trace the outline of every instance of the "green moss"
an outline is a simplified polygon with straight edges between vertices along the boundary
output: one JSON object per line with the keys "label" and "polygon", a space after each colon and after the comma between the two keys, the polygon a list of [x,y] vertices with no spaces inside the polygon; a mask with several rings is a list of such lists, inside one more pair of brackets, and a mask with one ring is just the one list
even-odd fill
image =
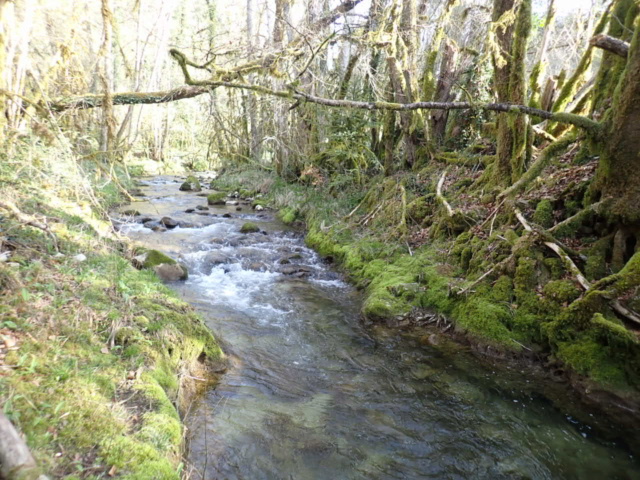
{"label": "green moss", "polygon": [[617,386],[626,384],[626,377],[623,369],[612,360],[609,354],[608,349],[589,336],[584,335],[569,342],[563,342],[558,345],[557,357],[577,372],[581,374],[586,375],[604,384]]}
{"label": "green moss", "polygon": [[611,237],[605,237],[595,242],[588,251],[585,269],[585,274],[588,279],[592,280],[601,278],[605,276],[607,272],[607,261],[606,263],[607,256],[611,248]]}
{"label": "green moss", "polygon": [[242,233],[252,233],[259,232],[260,230],[259,226],[257,224],[250,222],[245,222],[240,229],[241,234]]}
{"label": "green moss", "polygon": [[581,293],[580,289],[575,285],[573,281],[567,280],[556,280],[547,283],[543,289],[543,294],[551,299],[560,303],[569,304],[578,298]]}
{"label": "green moss", "polygon": [[421,224],[426,217],[432,213],[433,207],[430,197],[426,196],[422,196],[415,199],[407,205],[407,216],[409,220],[413,223],[417,224]]}
{"label": "green moss", "polygon": [[288,225],[292,224],[296,219],[297,217],[297,213],[295,209],[289,208],[284,208],[278,212],[278,216],[282,221],[284,223]]}
{"label": "green moss", "polygon": [[510,276],[505,275],[501,275],[498,279],[493,285],[491,289],[491,298],[496,302],[504,303],[508,304],[512,302],[514,294],[513,282]]}
{"label": "green moss", "polygon": [[535,212],[533,216],[533,221],[538,224],[545,228],[549,228],[554,225],[553,206],[550,200],[546,199],[542,199],[537,205]]}
{"label": "green moss", "polygon": [[224,205],[225,203],[225,199],[227,196],[227,194],[223,192],[217,192],[207,195],[207,203],[210,205]]}
{"label": "green moss", "polygon": [[461,258],[460,260],[462,269],[466,272],[469,268],[469,264],[473,255],[473,249],[470,247],[466,247],[461,253]]}
{"label": "green moss", "polygon": [[456,306],[454,313],[457,324],[466,330],[470,334],[487,342],[512,350],[518,350],[521,348],[518,344],[514,342],[512,334],[507,327],[511,320],[511,314],[508,308],[497,304],[487,299],[477,296],[472,296],[466,301]]}
{"label": "green moss", "polygon": [[195,176],[191,175],[189,175],[179,189],[182,191],[193,191],[197,192],[201,191],[201,185],[199,181]]}
{"label": "green moss", "polygon": [[146,257],[142,267],[146,269],[151,269],[156,266],[163,264],[167,264],[172,265],[178,263],[170,257],[163,253],[157,250],[148,250],[146,253]]}

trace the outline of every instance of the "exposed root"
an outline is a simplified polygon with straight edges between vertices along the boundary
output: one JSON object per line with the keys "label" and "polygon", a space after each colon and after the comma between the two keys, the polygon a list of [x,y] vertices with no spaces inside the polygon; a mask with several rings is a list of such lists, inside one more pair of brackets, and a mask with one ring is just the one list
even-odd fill
{"label": "exposed root", "polygon": [[581,225],[591,214],[595,213],[599,214],[605,209],[610,202],[610,200],[606,199],[590,205],[574,215],[557,224],[548,230],[551,232],[560,232],[566,229],[573,229],[577,226]]}
{"label": "exposed root", "polygon": [[550,160],[578,140],[574,135],[567,135],[552,143],[541,152],[538,158],[529,168],[522,177],[511,186],[498,195],[498,198],[503,198],[515,195],[526,188],[534,179],[538,177],[545,167],[549,164]]}

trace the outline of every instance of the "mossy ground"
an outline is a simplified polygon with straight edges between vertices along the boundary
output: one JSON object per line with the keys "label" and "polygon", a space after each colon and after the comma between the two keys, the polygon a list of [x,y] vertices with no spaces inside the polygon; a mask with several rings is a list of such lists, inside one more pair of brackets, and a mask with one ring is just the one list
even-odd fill
{"label": "mossy ground", "polygon": [[[12,253],[8,262],[0,263],[0,373],[0,402],[5,413],[23,433],[39,464],[53,478],[76,478],[181,479],[183,432],[179,410],[186,407],[197,387],[193,378],[207,376],[211,365],[222,358],[222,353],[211,333],[191,307],[178,299],[148,270],[138,271],[130,265],[127,245],[110,233],[109,226],[88,202],[80,202],[73,192],[68,196],[61,191],[48,190],[46,186],[4,170],[2,176],[11,186],[2,192],[24,213],[47,218],[58,243],[61,255],[57,254],[51,236],[40,230],[21,224],[3,212],[0,221],[0,235],[4,250]],[[100,205],[117,203],[118,193],[108,190]],[[86,260],[74,258],[79,253],[86,255]]]}
{"label": "mossy ground", "polygon": [[[306,243],[324,256],[339,264],[364,294],[363,315],[373,321],[393,322],[400,317],[410,317],[413,312],[426,309],[446,316],[455,326],[454,330],[472,338],[474,342],[518,355],[535,355],[563,364],[566,369],[587,377],[603,388],[626,394],[636,392],[640,386],[640,343],[609,310],[602,297],[581,301],[582,290],[560,259],[533,236],[525,233],[513,215],[506,212],[497,213],[493,222],[483,222],[495,206],[495,197],[483,201],[485,188],[473,188],[486,182],[486,177],[462,166],[446,180],[444,190],[449,199],[468,198],[467,204],[459,204],[461,224],[452,224],[434,198],[435,185],[444,167],[433,163],[421,171],[371,179],[366,186],[341,184],[336,188],[336,180],[311,187],[299,183],[289,184],[266,173],[235,171],[213,182],[216,188],[234,190],[242,188],[266,192],[262,201],[279,210],[281,218],[292,211],[307,223]],[[529,203],[526,213],[532,222],[548,228],[575,212],[573,193],[562,183],[564,207],[554,212],[554,206],[563,202],[552,200],[558,185],[537,183],[538,193],[528,193]],[[629,273],[607,290],[607,295],[628,291]],[[589,255],[587,272],[603,277],[591,264],[604,265],[604,258],[594,259]],[[570,179],[559,178],[575,191],[584,192],[584,185],[570,183]],[[475,280],[496,266],[501,268],[466,290]],[[604,250],[587,237],[583,249]],[[574,239],[576,230],[562,235]],[[258,189],[259,185],[270,185],[267,191]]]}

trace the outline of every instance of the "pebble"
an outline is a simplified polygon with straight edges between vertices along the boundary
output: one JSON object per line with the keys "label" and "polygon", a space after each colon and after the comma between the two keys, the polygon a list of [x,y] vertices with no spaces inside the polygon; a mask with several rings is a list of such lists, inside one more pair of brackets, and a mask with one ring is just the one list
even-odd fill
{"label": "pebble", "polygon": [[87,260],[87,256],[81,253],[76,255],[73,258],[74,261],[79,262],[83,262]]}

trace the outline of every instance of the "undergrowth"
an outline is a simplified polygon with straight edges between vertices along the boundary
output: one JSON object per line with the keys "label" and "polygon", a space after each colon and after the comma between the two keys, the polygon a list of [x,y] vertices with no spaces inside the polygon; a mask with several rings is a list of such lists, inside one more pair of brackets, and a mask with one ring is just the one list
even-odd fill
{"label": "undergrowth", "polygon": [[0,160],[0,181],[3,186],[3,201],[47,229],[35,228],[5,209],[0,209],[0,245],[6,261],[0,263],[0,402],[6,415],[23,434],[41,468],[52,478],[74,478],[179,479],[184,472],[182,461],[183,431],[180,414],[186,410],[198,387],[195,378],[210,377],[210,369],[223,355],[210,331],[188,305],[174,296],[151,271],[139,271],[130,266],[128,244],[113,233],[105,212],[122,201],[122,189],[132,186],[124,169],[81,162],[68,151],[21,146],[13,156]]}

